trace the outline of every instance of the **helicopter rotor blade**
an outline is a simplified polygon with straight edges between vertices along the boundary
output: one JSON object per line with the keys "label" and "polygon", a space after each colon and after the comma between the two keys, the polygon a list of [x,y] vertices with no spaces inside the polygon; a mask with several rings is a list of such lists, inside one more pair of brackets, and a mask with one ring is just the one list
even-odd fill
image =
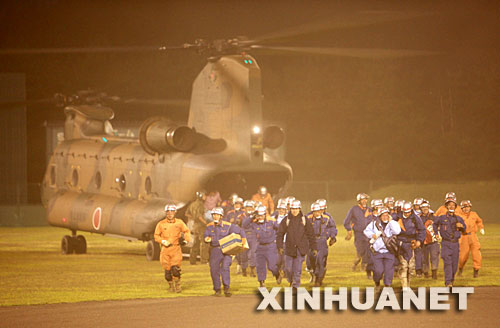
{"label": "helicopter rotor blade", "polygon": [[151,106],[159,106],[178,107],[182,107],[189,108],[190,102],[189,100],[185,99],[141,99],[134,98],[130,99],[125,99],[121,101],[124,104],[144,105]]}
{"label": "helicopter rotor blade", "polygon": [[48,98],[44,99],[34,100],[14,101],[4,101],[0,102],[0,110],[5,110],[17,108],[21,107],[25,107],[30,105],[39,104],[51,104],[55,103],[55,99],[53,98]]}
{"label": "helicopter rotor blade", "polygon": [[0,49],[0,55],[20,55],[27,54],[25,55],[48,54],[76,54],[99,53],[122,53],[145,52],[158,52],[181,49],[186,49],[195,46],[191,44],[184,44],[180,46],[144,46],[122,47],[82,47],[52,48],[10,49]]}
{"label": "helicopter rotor blade", "polygon": [[373,10],[369,11],[364,11],[346,14],[345,12],[334,16],[327,19],[316,22],[303,24],[279,31],[267,34],[255,38],[250,42],[259,43],[314,33],[331,30],[360,27],[389,22],[408,20],[420,17],[430,16],[430,13],[416,13],[396,11]]}
{"label": "helicopter rotor blade", "polygon": [[372,58],[376,59],[405,57],[428,56],[441,54],[438,52],[419,50],[391,49],[363,48],[350,48],[328,47],[321,47],[277,46],[256,45],[252,45],[251,49],[270,50],[270,55],[274,52],[285,53],[296,53],[318,55],[323,55],[358,58]]}

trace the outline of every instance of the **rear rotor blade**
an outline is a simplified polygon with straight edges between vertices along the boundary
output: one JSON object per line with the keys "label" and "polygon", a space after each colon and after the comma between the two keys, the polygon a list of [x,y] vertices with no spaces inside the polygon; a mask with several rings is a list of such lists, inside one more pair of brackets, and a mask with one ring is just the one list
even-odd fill
{"label": "rear rotor blade", "polygon": [[44,54],[75,54],[98,53],[120,53],[143,52],[157,52],[169,50],[182,49],[190,48],[193,45],[185,44],[181,46],[148,46],[126,47],[79,47],[57,48],[43,48],[21,49],[0,49],[0,55]]}

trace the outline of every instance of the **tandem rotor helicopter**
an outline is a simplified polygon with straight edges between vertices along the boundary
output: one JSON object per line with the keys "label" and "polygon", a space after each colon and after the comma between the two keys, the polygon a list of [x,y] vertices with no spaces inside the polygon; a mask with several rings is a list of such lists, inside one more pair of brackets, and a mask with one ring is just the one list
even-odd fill
{"label": "tandem rotor helicopter", "polygon": [[[207,63],[193,82],[188,119],[185,123],[175,122],[167,117],[151,117],[141,124],[138,137],[114,136],[111,122],[114,117],[114,111],[94,98],[89,103],[82,97],[65,100],[64,140],[60,141],[50,157],[41,186],[42,203],[46,209],[49,224],[70,230],[72,234],[62,237],[61,248],[64,254],[85,253],[87,246],[85,238],[77,233],[81,231],[126,237],[147,242],[146,255],[148,260],[158,260],[160,247],[153,239],[155,225],[165,216],[164,207],[171,202],[182,208],[191,201],[195,192],[201,189],[218,190],[222,196],[234,192],[247,197],[261,185],[265,185],[274,196],[284,195],[291,182],[293,174],[289,164],[273,155],[272,151],[283,145],[285,138],[283,130],[277,126],[263,126],[262,109],[261,70],[256,60],[249,52],[264,50],[332,55],[365,58],[380,58],[430,55],[428,51],[376,49],[323,48],[271,46],[259,43],[268,40],[311,31],[303,28],[251,40],[244,37],[212,41],[198,40],[193,43],[174,47],[116,48],[79,48],[11,50],[0,50],[0,55],[51,53],[166,51],[177,49],[194,50],[207,58]],[[396,19],[386,13],[367,20],[357,26]],[[336,28],[335,24],[328,24],[327,28]],[[319,28],[313,25],[312,30]]]}

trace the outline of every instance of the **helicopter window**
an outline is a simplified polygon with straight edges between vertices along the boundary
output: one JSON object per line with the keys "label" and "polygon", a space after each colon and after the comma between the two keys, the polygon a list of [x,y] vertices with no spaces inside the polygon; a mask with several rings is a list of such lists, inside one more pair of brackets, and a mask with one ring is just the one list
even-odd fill
{"label": "helicopter window", "polygon": [[126,180],[124,175],[122,174],[119,178],[119,183],[120,189],[122,192],[125,191],[126,185]]}
{"label": "helicopter window", "polygon": [[79,177],[77,169],[74,169],[72,173],[72,184],[74,187],[78,185],[78,181]]}
{"label": "helicopter window", "polygon": [[146,192],[148,195],[151,194],[152,189],[152,185],[151,178],[148,176],[145,181],[145,188]]}
{"label": "helicopter window", "polygon": [[56,183],[56,174],[55,165],[52,165],[50,169],[50,183],[51,185],[55,185]]}
{"label": "helicopter window", "polygon": [[95,185],[97,189],[100,189],[102,182],[102,177],[100,172],[98,171],[95,176]]}

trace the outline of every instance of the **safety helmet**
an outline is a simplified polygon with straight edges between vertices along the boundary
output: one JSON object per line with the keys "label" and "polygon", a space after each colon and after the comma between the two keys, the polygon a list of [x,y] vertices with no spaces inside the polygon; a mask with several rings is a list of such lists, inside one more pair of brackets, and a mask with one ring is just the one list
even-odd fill
{"label": "safety helmet", "polygon": [[456,194],[453,192],[448,192],[447,194],[446,192],[445,199],[445,200],[449,198],[456,198]]}
{"label": "safety helmet", "polygon": [[164,209],[166,211],[164,212],[171,211],[176,212],[177,210],[177,209],[176,205],[171,204],[167,204],[169,205],[166,205]]}
{"label": "safety helmet", "polygon": [[247,207],[252,207],[252,209],[255,205],[254,201],[250,200],[247,200],[245,201],[243,206],[246,208]]}
{"label": "safety helmet", "polygon": [[238,195],[236,193],[232,193],[234,194],[231,194],[230,198],[233,203],[237,202],[236,201],[237,198],[238,200]]}
{"label": "safety helmet", "polygon": [[234,204],[235,204],[239,203],[243,205],[244,202],[242,198],[239,197],[238,196],[234,202]]}
{"label": "safety helmet", "polygon": [[315,202],[318,203],[320,205],[320,209],[323,210],[325,210],[327,207],[327,203],[326,199],[319,199]]}
{"label": "safety helmet", "polygon": [[296,199],[294,198],[296,197],[290,196],[286,198],[287,204],[287,206],[291,206],[292,202]]}
{"label": "safety helmet", "polygon": [[279,199],[278,201],[277,208],[280,209],[287,209],[287,200],[285,199]]}
{"label": "safety helmet", "polygon": [[422,198],[415,198],[413,202],[413,205],[418,205],[419,207],[422,203],[424,199]]}
{"label": "safety helmet", "polygon": [[430,207],[430,205],[429,201],[428,201],[424,199],[420,205],[421,209],[423,207]]}
{"label": "safety helmet", "polygon": [[260,207],[259,205],[256,209],[257,215],[266,215],[266,207],[262,205]]}
{"label": "safety helmet", "polygon": [[358,202],[362,200],[363,199],[368,199],[369,197],[370,196],[365,193],[358,193],[356,197],[356,198]]}
{"label": "safety helmet", "polygon": [[313,212],[316,211],[320,211],[321,209],[321,205],[318,203],[313,203],[311,207],[311,209]]}
{"label": "safety helmet", "polygon": [[262,195],[266,195],[267,193],[267,188],[265,186],[261,186],[260,188],[259,186],[259,193]]}
{"label": "safety helmet", "polygon": [[216,207],[212,209],[211,212],[212,216],[214,214],[218,214],[222,216],[224,215],[224,210],[220,207]]}
{"label": "safety helmet", "polygon": [[395,203],[395,207],[397,207],[402,208],[403,204],[404,206],[405,200],[397,200]]}
{"label": "safety helmet", "polygon": [[372,202],[372,206],[370,207],[382,207],[384,205],[382,199],[374,199]]}
{"label": "safety helmet", "polygon": [[202,198],[206,195],[206,191],[202,190],[196,192],[196,196],[201,199]]}
{"label": "safety helmet", "polygon": [[470,200],[463,200],[462,202],[461,200],[460,206],[463,210],[463,208],[469,206],[467,207],[472,207],[472,205]]}
{"label": "safety helmet", "polygon": [[412,211],[412,203],[410,202],[405,202],[402,207],[402,211],[403,213],[407,213]]}
{"label": "safety helmet", "polygon": [[290,208],[295,209],[299,209],[301,208],[301,204],[300,200],[294,200],[291,204]]}
{"label": "safety helmet", "polygon": [[254,201],[254,207],[257,208],[258,206],[262,206],[263,205],[262,202],[258,201]]}
{"label": "safety helmet", "polygon": [[380,216],[385,213],[389,213],[389,209],[386,207],[381,207],[378,211],[378,215]]}
{"label": "safety helmet", "polygon": [[388,204],[390,202],[395,202],[395,201],[394,197],[390,196],[386,197],[385,197],[383,202],[385,203],[383,204]]}
{"label": "safety helmet", "polygon": [[450,197],[445,200],[445,205],[450,202],[456,203],[454,204],[457,205],[457,202],[455,197]]}

